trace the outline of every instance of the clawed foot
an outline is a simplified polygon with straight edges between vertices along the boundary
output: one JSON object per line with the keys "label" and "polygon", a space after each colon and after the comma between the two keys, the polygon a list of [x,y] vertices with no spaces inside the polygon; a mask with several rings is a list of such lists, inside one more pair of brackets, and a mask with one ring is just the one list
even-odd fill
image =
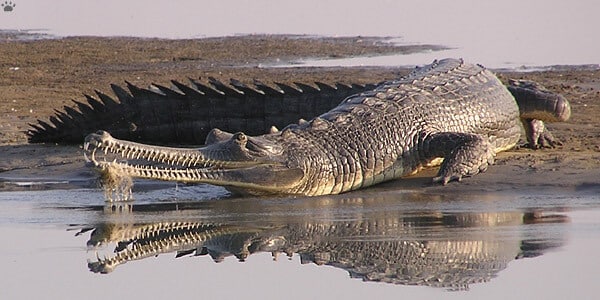
{"label": "clawed foot", "polygon": [[530,119],[522,121],[526,132],[526,137],[528,142],[526,145],[527,147],[532,149],[549,148],[553,148],[557,146],[561,146],[562,144],[559,140],[555,139],[551,133],[547,130],[543,121],[535,119]]}
{"label": "clawed foot", "polygon": [[444,185],[452,181],[460,181],[465,177],[469,177],[486,171],[488,167],[494,163],[495,157],[495,152],[489,143],[484,139],[477,139],[464,144],[456,148],[444,159],[437,176],[433,178],[433,183],[440,183]]}
{"label": "clawed foot", "polygon": [[437,176],[432,179],[432,183],[437,184],[447,185],[449,181],[455,181],[459,182],[462,181],[462,175],[458,174],[459,175],[454,174],[456,175],[448,176]]}
{"label": "clawed foot", "polygon": [[534,142],[530,142],[524,145],[527,147],[533,149],[550,148],[554,148],[558,146],[562,146],[563,144],[562,142],[556,139],[548,132],[547,132],[543,134]]}
{"label": "clawed foot", "polygon": [[488,166],[494,163],[495,152],[487,137],[475,134],[446,132],[432,135],[424,142],[429,149],[443,149],[431,152],[444,157],[444,158],[437,176],[433,178],[433,183],[440,183],[444,185],[451,181],[460,181],[465,177],[473,176],[488,169]]}
{"label": "clawed foot", "polygon": [[449,182],[454,181],[460,182],[465,177],[469,177],[486,171],[489,165],[493,164],[493,157],[483,162],[476,168],[470,168],[463,165],[461,167],[460,165],[455,167],[445,168],[443,163],[437,176],[432,179],[433,184],[438,184],[447,185]]}

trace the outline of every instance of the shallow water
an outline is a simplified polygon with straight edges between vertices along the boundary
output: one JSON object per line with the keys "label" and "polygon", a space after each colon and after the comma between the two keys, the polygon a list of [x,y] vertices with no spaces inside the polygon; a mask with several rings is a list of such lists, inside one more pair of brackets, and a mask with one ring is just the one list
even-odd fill
{"label": "shallow water", "polygon": [[[593,299],[599,294],[600,202],[597,189],[564,192],[538,190],[520,194],[500,193],[440,194],[380,187],[333,197],[240,199],[230,197],[223,189],[210,187],[136,184],[135,202],[104,206],[103,193],[86,180],[50,182],[23,178],[12,182],[0,182],[11,188],[0,191],[0,267],[0,299],[65,298],[93,299],[186,297],[271,299],[358,298],[396,299],[400,298],[545,299]],[[269,1],[197,1],[174,5],[150,5],[141,1],[108,1],[96,2],[67,0],[63,1],[17,1],[12,13],[0,11],[0,29],[31,29],[57,36],[82,35],[188,38],[252,33],[393,36],[397,43],[446,45],[453,49],[412,55],[323,61],[300,61],[306,65],[410,65],[427,63],[438,57],[461,57],[495,68],[600,63],[600,42],[593,38],[600,27],[596,1],[549,2],[545,1],[429,1],[425,2],[375,1],[362,5],[339,1],[280,1],[275,6]]]}
{"label": "shallow water", "polygon": [[425,44],[444,45],[454,49],[447,51],[348,61],[328,61],[327,64],[396,65],[426,64],[434,58],[459,57],[493,68],[513,68],[523,66],[600,64],[600,41],[596,38],[600,20],[597,15],[598,7],[596,0],[554,1],[530,0],[482,1],[466,0],[444,1],[401,1],[379,0],[361,2],[309,0],[305,1],[287,0],[274,2],[265,0],[249,1],[241,0],[219,1],[186,1],[174,3],[152,4],[140,0],[124,1],[108,0],[99,2],[66,0],[55,1],[10,1],[17,4],[12,12],[0,12],[0,29],[28,29],[59,36],[87,35],[102,36],[128,36],[174,38],[193,38],[245,34],[300,34],[304,35],[396,37],[395,42],[406,44]]}
{"label": "shallow water", "polygon": [[539,191],[524,195],[505,193],[437,194],[414,190],[402,191],[385,186],[337,196],[305,198],[234,198],[219,188],[202,185],[194,186],[150,185],[142,182],[136,186],[134,202],[105,204],[101,190],[80,187],[40,191],[24,189],[0,193],[0,234],[5,242],[0,251],[3,278],[0,283],[3,299],[62,298],[99,298],[125,297],[140,298],[196,296],[225,298],[280,299],[282,294],[291,299],[342,297],[352,299],[376,296],[383,299],[403,297],[486,298],[490,299],[525,298],[563,299],[567,297],[590,299],[600,291],[596,281],[600,264],[597,252],[600,247],[600,201],[594,191],[579,191],[568,195]]}

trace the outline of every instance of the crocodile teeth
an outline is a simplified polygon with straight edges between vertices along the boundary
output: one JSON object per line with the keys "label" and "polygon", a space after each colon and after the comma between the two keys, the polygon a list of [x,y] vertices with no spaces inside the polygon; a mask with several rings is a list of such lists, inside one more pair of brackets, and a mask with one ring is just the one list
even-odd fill
{"label": "crocodile teeth", "polygon": [[95,154],[97,150],[97,148],[95,148],[92,150],[91,157],[91,161],[95,163],[96,162],[95,155]]}

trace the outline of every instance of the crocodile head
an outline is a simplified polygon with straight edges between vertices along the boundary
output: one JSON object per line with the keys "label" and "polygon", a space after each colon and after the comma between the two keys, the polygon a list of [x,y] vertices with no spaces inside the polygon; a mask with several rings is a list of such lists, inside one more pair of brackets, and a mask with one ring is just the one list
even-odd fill
{"label": "crocodile head", "polygon": [[131,177],[192,183],[205,183],[223,186],[234,192],[257,195],[268,194],[291,193],[302,180],[304,174],[300,168],[289,167],[283,148],[266,136],[250,137],[241,132],[233,134],[214,129],[208,136],[204,148],[176,148],[146,145],[113,138],[108,132],[100,131],[89,135],[85,138],[84,151],[85,159],[103,174],[118,174],[111,177],[131,178]]}

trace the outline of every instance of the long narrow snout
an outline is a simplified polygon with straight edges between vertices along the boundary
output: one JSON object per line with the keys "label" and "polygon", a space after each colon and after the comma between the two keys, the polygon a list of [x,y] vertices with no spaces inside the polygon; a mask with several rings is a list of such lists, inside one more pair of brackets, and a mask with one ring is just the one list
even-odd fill
{"label": "long narrow snout", "polygon": [[279,151],[275,152],[274,148],[265,146],[259,147],[260,140],[253,140],[249,146],[249,138],[242,133],[233,134],[228,140],[219,141],[201,148],[176,148],[148,145],[115,139],[108,132],[100,131],[89,135],[85,138],[84,149],[85,160],[104,172],[117,172],[122,175],[138,178],[195,183],[207,183],[229,187],[233,187],[236,191],[245,190],[252,194],[277,193],[291,189],[301,180],[303,173],[300,169],[289,168],[278,159]]}

